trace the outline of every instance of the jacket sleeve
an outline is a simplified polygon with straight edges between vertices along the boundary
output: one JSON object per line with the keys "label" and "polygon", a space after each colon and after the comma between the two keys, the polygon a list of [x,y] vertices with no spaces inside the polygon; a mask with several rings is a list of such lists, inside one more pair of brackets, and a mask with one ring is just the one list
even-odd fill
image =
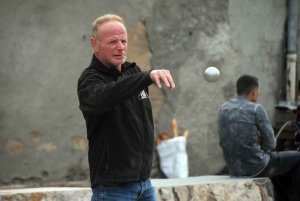
{"label": "jacket sleeve", "polygon": [[276,140],[275,138],[273,129],[271,124],[269,120],[266,112],[263,107],[259,104],[255,106],[256,124],[260,133],[262,140],[261,145],[261,149],[265,151],[269,151],[275,149],[276,145]]}
{"label": "jacket sleeve", "polygon": [[116,105],[130,98],[134,95],[138,93],[153,83],[150,77],[150,71],[146,71],[144,72],[139,72],[131,75],[120,77],[116,82],[112,81],[107,83],[102,77],[96,74],[91,74],[79,79],[78,83],[78,87],[77,91],[79,99],[81,111],[86,113],[98,115],[104,113],[108,111]]}

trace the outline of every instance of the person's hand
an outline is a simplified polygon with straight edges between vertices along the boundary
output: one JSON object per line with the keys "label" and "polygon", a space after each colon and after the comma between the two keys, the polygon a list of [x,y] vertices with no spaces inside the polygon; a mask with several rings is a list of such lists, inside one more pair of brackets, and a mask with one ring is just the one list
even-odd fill
{"label": "person's hand", "polygon": [[175,84],[169,71],[170,70],[166,70],[162,69],[163,70],[152,70],[150,73],[150,78],[151,78],[153,82],[155,82],[158,87],[161,88],[161,83],[163,83],[171,90],[173,90],[175,88]]}

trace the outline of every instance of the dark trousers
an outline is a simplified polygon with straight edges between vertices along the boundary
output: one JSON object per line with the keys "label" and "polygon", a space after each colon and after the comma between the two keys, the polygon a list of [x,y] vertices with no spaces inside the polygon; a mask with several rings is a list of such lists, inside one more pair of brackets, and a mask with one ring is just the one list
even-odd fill
{"label": "dark trousers", "polygon": [[279,152],[270,152],[270,160],[266,168],[256,177],[270,177],[275,189],[275,193],[276,193],[275,197],[280,198],[276,200],[284,200],[288,201],[288,191],[290,190],[293,195],[298,200],[300,200],[300,152],[296,151],[283,151]]}

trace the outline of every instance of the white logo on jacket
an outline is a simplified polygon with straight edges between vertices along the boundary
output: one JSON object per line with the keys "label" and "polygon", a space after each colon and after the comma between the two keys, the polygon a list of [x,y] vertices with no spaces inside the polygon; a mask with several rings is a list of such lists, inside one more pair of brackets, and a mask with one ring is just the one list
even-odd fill
{"label": "white logo on jacket", "polygon": [[149,98],[149,96],[143,89],[143,92],[142,90],[138,96],[139,100],[146,99],[144,98]]}

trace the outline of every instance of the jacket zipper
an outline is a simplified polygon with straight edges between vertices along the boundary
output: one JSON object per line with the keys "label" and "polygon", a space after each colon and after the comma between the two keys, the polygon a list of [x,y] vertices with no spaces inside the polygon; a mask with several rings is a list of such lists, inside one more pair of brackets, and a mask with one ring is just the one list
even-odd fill
{"label": "jacket zipper", "polygon": [[[126,101],[126,103],[130,109],[133,113],[135,117],[137,120],[137,122],[139,126],[140,134],[142,134],[142,131],[138,116],[136,111],[132,105],[131,106],[131,102]],[[142,166],[141,167],[140,174],[141,176],[141,172],[143,169],[143,163],[144,147],[144,137],[145,136],[141,135],[142,136],[143,144],[143,148],[141,158],[141,162]]]}
{"label": "jacket zipper", "polygon": [[105,169],[108,170],[109,166],[108,167],[108,162],[107,149],[107,145],[105,145]]}
{"label": "jacket zipper", "polygon": [[[136,110],[137,109],[133,107],[130,101],[130,104],[129,101],[126,101],[126,103],[130,109],[133,113],[138,122],[140,133],[142,134],[142,131],[138,116]],[[143,169],[143,164],[144,148],[144,135],[141,135],[142,136],[143,144],[143,148],[141,158],[141,167],[140,174],[141,176],[141,172]],[[123,76],[125,76],[125,72],[126,72],[127,71],[122,72]]]}

